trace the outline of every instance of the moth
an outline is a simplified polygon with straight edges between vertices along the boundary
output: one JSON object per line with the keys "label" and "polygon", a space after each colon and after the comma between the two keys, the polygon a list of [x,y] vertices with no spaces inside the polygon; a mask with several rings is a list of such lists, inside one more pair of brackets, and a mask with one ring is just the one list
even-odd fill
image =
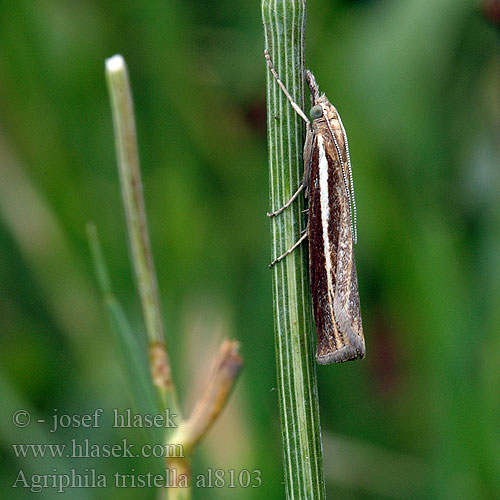
{"label": "moth", "polygon": [[294,101],[275,71],[267,49],[265,56],[269,69],[293,108],[306,123],[306,134],[303,154],[304,176],[297,190],[285,205],[267,216],[274,217],[283,212],[303,190],[308,201],[308,219],[307,226],[299,240],[286,252],[271,263],[271,267],[286,257],[307,238],[309,245],[309,259],[310,283],[317,336],[316,360],[320,364],[336,363],[365,358],[365,347],[353,246],[357,239],[355,197],[347,136],[339,114],[324,94],[320,94],[315,78],[309,70],[305,71],[305,79],[310,90],[312,106],[310,112],[310,120]]}

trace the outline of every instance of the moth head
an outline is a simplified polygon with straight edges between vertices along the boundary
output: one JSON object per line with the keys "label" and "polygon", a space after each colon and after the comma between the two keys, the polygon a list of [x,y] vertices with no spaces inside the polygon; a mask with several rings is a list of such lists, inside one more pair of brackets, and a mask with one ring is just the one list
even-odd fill
{"label": "moth head", "polygon": [[311,108],[310,112],[310,116],[312,120],[315,120],[321,118],[323,115],[323,110],[321,105],[315,105]]}

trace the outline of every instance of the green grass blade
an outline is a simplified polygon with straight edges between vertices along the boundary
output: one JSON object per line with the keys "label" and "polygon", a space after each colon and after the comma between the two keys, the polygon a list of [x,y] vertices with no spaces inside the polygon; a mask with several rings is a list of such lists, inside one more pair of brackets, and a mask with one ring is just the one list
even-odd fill
{"label": "green grass blade", "polygon": [[[87,231],[90,248],[98,281],[110,319],[111,324],[118,346],[122,365],[129,384],[137,411],[141,414],[158,414],[158,409],[153,388],[150,380],[148,364],[145,354],[147,350],[146,343],[141,341],[133,331],[120,303],[116,299],[111,290],[111,282],[100,244],[95,225],[87,224]],[[153,436],[158,443],[161,438],[161,433]]]}
{"label": "green grass blade", "polygon": [[[288,499],[325,499],[316,378],[311,332],[311,311],[307,274],[306,246],[302,245],[273,268],[273,287],[278,389],[281,413],[286,493]],[[303,121],[293,110],[268,70],[267,75],[267,112],[270,182],[270,198],[272,211],[282,206],[296,190],[302,178]],[[296,102],[303,108],[304,98],[304,52],[305,0],[279,1],[263,0],[262,9],[266,45],[278,74]],[[302,196],[271,222],[272,258],[281,255],[299,239],[301,229],[305,228]]]}

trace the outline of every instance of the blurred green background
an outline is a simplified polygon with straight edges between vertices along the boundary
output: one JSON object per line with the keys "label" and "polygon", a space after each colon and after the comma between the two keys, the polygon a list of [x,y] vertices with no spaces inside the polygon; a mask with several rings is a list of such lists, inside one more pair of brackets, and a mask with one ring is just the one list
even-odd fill
{"label": "blurred green background", "polygon": [[[128,63],[134,95],[146,204],[174,373],[187,413],[210,366],[211,353],[224,335],[239,339],[246,365],[227,408],[195,455],[193,474],[207,474],[208,469],[262,470],[261,488],[196,489],[194,499],[268,499],[284,497],[275,371],[271,295],[267,162],[265,124],[263,36],[259,2],[152,0],[147,2],[109,1],[3,0],[0,5],[0,448],[2,452],[0,487],[11,498],[56,498],[53,488],[37,494],[12,486],[20,470],[30,475],[94,469],[102,474],[145,472],[161,467],[161,460],[114,458],[15,458],[12,443],[68,443],[72,438],[98,443],[149,442],[142,429],[112,429],[111,409],[131,407],[131,396],[92,268],[85,231],[88,220],[97,224],[112,276],[113,287],[139,337],[144,338],[142,318],[130,268],[117,174],[110,113],[104,77],[104,59],[120,52]],[[357,197],[359,242],[355,251],[368,356],[363,362],[318,368],[328,499],[500,499],[500,184],[498,146],[499,93],[498,34],[477,3],[469,0],[308,1],[307,64],[340,112],[349,135]],[[72,499],[156,499],[154,489],[104,489],[70,489],[63,495]],[[104,419],[99,429],[66,429],[49,433],[51,415],[91,413],[103,407]],[[29,409],[33,422],[25,429],[11,424],[14,410]]]}

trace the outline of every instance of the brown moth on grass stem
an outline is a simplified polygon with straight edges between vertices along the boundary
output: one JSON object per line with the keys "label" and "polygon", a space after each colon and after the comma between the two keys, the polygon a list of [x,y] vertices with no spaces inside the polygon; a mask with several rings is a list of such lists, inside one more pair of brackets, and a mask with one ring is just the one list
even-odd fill
{"label": "brown moth on grass stem", "polygon": [[273,218],[290,206],[303,189],[308,200],[308,223],[299,240],[288,250],[272,262],[270,267],[281,261],[307,238],[309,242],[309,258],[310,282],[317,336],[316,360],[321,364],[361,359],[365,356],[365,345],[362,325],[353,245],[357,239],[355,198],[347,137],[339,114],[324,94],[320,95],[314,76],[310,71],[305,71],[305,78],[311,93],[312,107],[310,111],[311,121],[292,98],[275,71],[269,53],[265,50],[266,61],[273,76],[294,109],[306,123],[306,136],[303,154],[304,172],[303,180],[289,201],[276,211],[267,215]]}

